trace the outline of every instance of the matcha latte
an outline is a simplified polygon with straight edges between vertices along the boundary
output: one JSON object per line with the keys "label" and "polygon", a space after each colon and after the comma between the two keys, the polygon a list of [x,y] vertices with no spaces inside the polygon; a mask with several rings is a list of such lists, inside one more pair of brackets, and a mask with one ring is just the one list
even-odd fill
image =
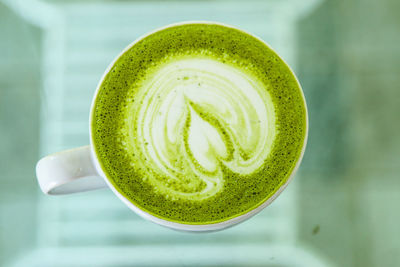
{"label": "matcha latte", "polygon": [[118,192],[143,211],[165,220],[188,224],[205,224],[221,222],[241,215],[259,206],[272,196],[286,183],[299,160],[305,143],[307,123],[305,102],[299,84],[288,66],[262,41],[240,30],[212,23],[189,23],[169,27],[148,35],[129,47],[113,64],[100,85],[94,104],[91,121],[93,146],[102,170]]}

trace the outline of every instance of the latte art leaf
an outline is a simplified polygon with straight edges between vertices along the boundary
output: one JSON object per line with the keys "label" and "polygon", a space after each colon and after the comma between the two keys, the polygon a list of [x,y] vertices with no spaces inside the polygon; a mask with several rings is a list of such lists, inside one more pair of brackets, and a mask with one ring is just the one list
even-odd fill
{"label": "latte art leaf", "polygon": [[227,168],[233,172],[244,176],[252,174],[262,166],[269,155],[276,134],[275,115],[274,107],[265,85],[244,68],[220,62],[211,57],[196,55],[198,56],[183,56],[179,58],[167,59],[148,73],[131,101],[127,101],[124,115],[127,119],[121,132],[125,139],[121,142],[131,157],[137,172],[142,172],[142,177],[158,192],[170,199],[179,199],[202,200],[215,195],[223,189],[224,181],[223,168]]}
{"label": "latte art leaf", "polygon": [[241,216],[275,198],[289,181],[297,167],[304,151],[307,133],[307,113],[303,94],[296,77],[284,61],[267,45],[259,39],[239,29],[213,23],[183,23],[161,29],[139,39],[125,50],[109,68],[97,90],[91,115],[91,140],[98,163],[106,178],[121,195],[139,209],[153,216],[172,222],[197,225],[219,223]]}

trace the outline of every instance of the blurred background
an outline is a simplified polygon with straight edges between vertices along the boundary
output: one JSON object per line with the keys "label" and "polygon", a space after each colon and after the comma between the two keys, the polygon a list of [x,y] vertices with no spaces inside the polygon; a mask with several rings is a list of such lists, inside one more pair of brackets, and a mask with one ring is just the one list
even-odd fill
{"label": "blurred background", "polygon": [[[400,155],[400,15],[400,2],[395,0],[279,0],[238,0],[134,1],[0,0],[0,266],[296,266],[400,266]],[[206,234],[191,234],[172,231],[143,220],[132,212],[107,189],[61,197],[51,197],[41,194],[34,173],[36,161],[45,154],[88,144],[88,119],[91,100],[97,84],[107,66],[120,51],[139,36],[158,27],[183,20],[210,20],[224,22],[254,33],[268,42],[295,70],[303,87],[309,107],[310,127],[308,147],[297,177],[273,204],[251,220],[225,231]]]}

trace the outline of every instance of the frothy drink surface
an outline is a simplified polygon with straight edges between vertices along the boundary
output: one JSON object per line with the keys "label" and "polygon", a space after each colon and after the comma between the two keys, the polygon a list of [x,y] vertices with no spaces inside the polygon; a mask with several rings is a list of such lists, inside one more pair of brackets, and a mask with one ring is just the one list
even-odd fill
{"label": "frothy drink surface", "polygon": [[102,83],[95,101],[95,109],[92,116],[92,134],[93,144],[103,170],[116,189],[138,207],[160,218],[185,223],[215,223],[238,216],[258,206],[271,196],[286,182],[300,155],[304,142],[306,127],[305,109],[302,94],[296,79],[283,61],[261,41],[239,30],[212,24],[187,24],[165,29],[142,39],[122,55],[114,64]]}

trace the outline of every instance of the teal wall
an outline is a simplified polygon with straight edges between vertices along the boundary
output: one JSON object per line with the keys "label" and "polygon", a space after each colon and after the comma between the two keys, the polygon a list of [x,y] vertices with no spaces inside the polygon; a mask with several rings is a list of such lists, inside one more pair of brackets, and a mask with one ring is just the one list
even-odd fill
{"label": "teal wall", "polygon": [[39,69],[40,61],[40,30],[28,24],[0,2],[0,266],[5,261],[33,248],[35,242],[37,223],[36,224],[38,190],[35,179],[34,167],[38,158],[39,148],[39,111],[40,103],[39,98],[41,82]]}
{"label": "teal wall", "polygon": [[[341,266],[399,266],[400,232],[399,223],[400,185],[399,178],[400,159],[399,155],[400,147],[400,48],[399,44],[400,38],[400,2],[391,0],[379,1],[354,1],[326,1],[314,12],[298,24],[299,57],[299,73],[310,109],[310,135],[309,144],[302,167],[301,198],[299,205],[301,212],[299,226],[301,230],[300,238],[332,258]],[[319,232],[315,233],[313,229],[318,226]]]}

